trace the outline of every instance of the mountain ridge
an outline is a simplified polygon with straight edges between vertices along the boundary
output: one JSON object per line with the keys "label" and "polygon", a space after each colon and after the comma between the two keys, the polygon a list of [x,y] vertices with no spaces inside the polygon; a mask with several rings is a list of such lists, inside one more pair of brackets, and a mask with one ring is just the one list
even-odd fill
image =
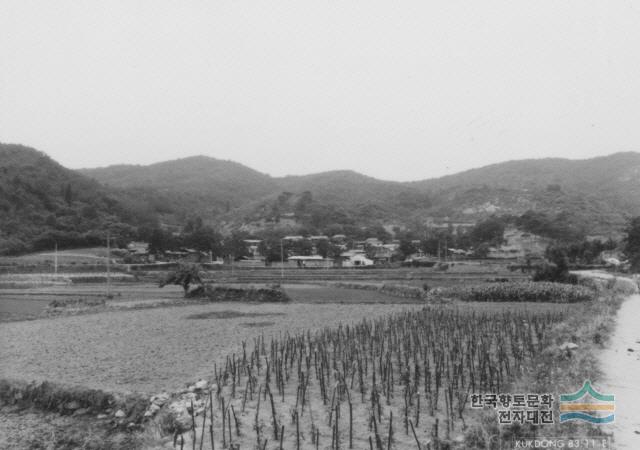
{"label": "mountain ridge", "polygon": [[[464,220],[477,220],[492,214],[518,215],[530,210],[540,210],[555,215],[569,212],[574,222],[586,227],[588,232],[601,233],[613,229],[620,230],[629,216],[640,213],[640,201],[635,200],[635,194],[640,194],[640,184],[635,174],[640,174],[640,152],[618,152],[610,155],[584,159],[546,158],[505,161],[440,177],[408,182],[382,180],[350,170],[327,171],[305,175],[289,175],[282,177],[273,177],[237,163],[248,175],[238,184],[251,186],[257,180],[265,183],[251,189],[251,196],[235,196],[236,203],[231,209],[242,210],[242,218],[218,209],[216,214],[224,216],[225,221],[256,220],[266,210],[277,210],[273,197],[285,193],[300,195],[310,191],[314,200],[331,204],[343,213],[353,213],[359,220],[414,221],[430,216]],[[170,166],[178,162],[193,159],[205,166],[223,165],[222,160],[200,155],[162,163]],[[109,173],[119,169],[111,168],[86,170],[82,172],[105,183],[113,176]],[[191,187],[194,194],[199,183],[192,183]],[[252,205],[253,213],[247,210],[248,203]],[[285,209],[292,205],[280,204]]]}
{"label": "mountain ridge", "polygon": [[512,164],[563,163],[577,164],[622,157],[632,157],[640,161],[640,152],[630,151],[620,151],[612,153],[588,158],[573,158],[551,157],[516,159],[507,160],[478,167],[463,170],[449,174],[415,180],[402,180],[385,179],[359,172],[353,169],[334,169],[302,174],[288,174],[280,176],[274,176],[253,168],[246,164],[229,159],[224,159],[202,154],[193,155],[146,164],[131,164],[121,163],[95,167],[86,167],[70,169],[81,173],[97,173],[112,169],[140,169],[191,160],[208,161],[222,163],[230,163],[244,167],[262,175],[275,179],[300,178],[336,173],[352,174],[383,182],[397,183],[410,185],[431,182],[442,181],[452,177],[467,175],[475,172]]}
{"label": "mountain ridge", "polygon": [[268,229],[285,232],[336,233],[368,227],[420,228],[430,221],[475,222],[493,215],[519,217],[530,210],[543,215],[550,221],[581,234],[619,237],[630,217],[640,215],[640,153],[622,152],[590,159],[545,158],[506,161],[441,177],[411,182],[381,180],[350,170],[328,171],[307,175],[270,176],[236,162],[201,155],[146,165],[121,164],[103,168],[74,170],[63,167],[44,153],[29,147],[11,144],[0,144],[0,214],[0,252],[34,249],[65,239],[71,243],[99,239],[106,226],[120,228],[122,236],[140,237],[143,230],[160,226],[178,231],[193,218],[227,233],[239,229],[251,232]]}

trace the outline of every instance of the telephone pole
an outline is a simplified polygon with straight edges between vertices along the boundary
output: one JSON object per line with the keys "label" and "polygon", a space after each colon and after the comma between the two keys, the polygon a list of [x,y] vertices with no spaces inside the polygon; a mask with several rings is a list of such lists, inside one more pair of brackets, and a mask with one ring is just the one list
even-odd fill
{"label": "telephone pole", "polygon": [[107,231],[107,259],[106,263],[107,275],[107,298],[111,298],[111,289],[110,268],[110,233],[111,232]]}
{"label": "telephone pole", "polygon": [[447,242],[447,238],[445,235],[445,239],[444,254],[445,255],[444,258],[445,262],[447,262],[447,255],[448,251]]}
{"label": "telephone pole", "polygon": [[281,281],[283,281],[284,275],[284,258],[283,245],[283,241],[284,240],[280,239],[281,255]]}

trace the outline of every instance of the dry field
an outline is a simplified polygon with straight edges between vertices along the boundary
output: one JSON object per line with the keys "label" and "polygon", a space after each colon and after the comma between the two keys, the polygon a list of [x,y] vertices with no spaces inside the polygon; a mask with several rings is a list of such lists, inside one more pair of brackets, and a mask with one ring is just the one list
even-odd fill
{"label": "dry field", "polygon": [[[285,287],[295,302],[288,304],[265,304],[223,303],[108,312],[50,319],[41,319],[0,324],[0,358],[4,362],[0,368],[0,377],[31,379],[54,379],[62,382],[111,390],[153,392],[178,389],[188,382],[212,376],[214,363],[223,361],[226,356],[239,351],[242,343],[262,334],[267,338],[286,332],[313,330],[356,322],[364,318],[373,318],[408,309],[417,309],[421,305],[375,292],[327,287],[295,285]],[[29,296],[20,290],[0,297],[0,314],[6,318],[35,318],[50,300],[70,297],[90,298],[92,288],[88,285],[48,292],[36,291],[37,295]],[[180,298],[180,290],[176,287],[161,289],[151,286],[121,285],[114,288],[116,295],[111,305],[124,305],[171,301]],[[561,309],[559,305],[518,304],[518,309]],[[472,307],[482,310],[508,308],[513,305],[478,304]]]}
{"label": "dry field", "polygon": [[[59,264],[74,263],[74,264],[89,263],[94,263],[103,260],[107,255],[107,249],[104,247],[95,247],[91,248],[87,248],[67,250],[58,250],[57,255]],[[53,264],[56,254],[52,251],[33,253],[20,256],[10,256],[0,257],[0,265],[23,264]]]}
{"label": "dry field", "polygon": [[[89,299],[106,298],[106,286],[102,284],[71,284],[73,285],[51,286],[34,288],[0,289],[0,322],[23,320],[29,320],[42,317],[49,303],[55,300],[76,300],[81,301]],[[112,287],[113,298],[108,304],[118,305],[124,303],[170,301],[180,298],[183,290],[177,286],[170,286],[160,289],[156,285],[131,283],[118,284],[114,283]]]}
{"label": "dry field", "polygon": [[[283,286],[294,302],[287,304],[218,303],[99,312],[91,314],[0,323],[0,378],[31,380],[54,380],[60,383],[120,392],[177,393],[201,378],[215,383],[208,423],[202,413],[208,395],[197,396],[198,444],[211,449],[209,425],[212,412],[216,449],[231,439],[243,448],[261,448],[278,449],[276,436],[284,425],[285,448],[295,448],[297,439],[301,440],[300,448],[334,448],[336,436],[340,447],[346,449],[351,428],[355,448],[377,447],[377,439],[385,449],[390,438],[394,448],[417,448],[415,441],[433,440],[434,429],[442,439],[462,439],[462,418],[472,425],[475,419],[465,411],[464,401],[472,383],[485,388],[505,383],[543,346],[542,339],[518,324],[550,325],[564,315],[567,305],[540,303],[476,303],[437,307],[422,313],[423,304],[373,291],[298,284]],[[32,318],[52,299],[103,297],[102,286],[81,285],[38,289],[1,291],[0,318]],[[115,307],[158,304],[169,305],[181,297],[181,288],[126,283],[114,286],[115,297],[107,303]],[[510,368],[503,374],[476,372],[473,364]],[[220,429],[231,420],[233,428],[224,439]],[[468,319],[469,314],[487,314],[483,320]],[[448,309],[456,312],[433,318],[436,312]],[[188,442],[192,434],[188,427],[181,430]],[[486,336],[478,342],[473,342],[473,336]],[[235,418],[230,414],[229,405],[233,405]],[[263,399],[258,407],[258,391]],[[263,389],[269,385],[270,395]]]}
{"label": "dry field", "polygon": [[33,380],[51,379],[66,383],[110,390],[152,392],[178,389],[188,382],[213,376],[214,363],[224,361],[225,355],[240,351],[242,341],[250,341],[257,335],[276,336],[286,331],[292,332],[350,323],[366,317],[377,317],[412,306],[408,305],[316,304],[303,303],[282,304],[259,304],[220,303],[216,304],[101,313],[97,314],[7,323],[0,324],[0,358],[3,362],[0,372],[0,377]]}
{"label": "dry field", "polygon": [[[353,325],[321,330],[317,333],[294,333],[274,339],[253,339],[242,351],[227,356],[225,363],[217,368],[211,394],[183,394],[182,400],[170,405],[179,418],[179,441],[191,446],[195,434],[198,448],[226,448],[232,441],[244,448],[378,448],[427,448],[425,443],[431,441],[431,448],[447,448],[453,442],[456,448],[464,448],[468,444],[481,445],[488,436],[478,435],[473,443],[466,441],[469,427],[478,424],[478,414],[468,409],[467,400],[469,392],[497,391],[511,382],[532,359],[550,343],[546,331],[563,319],[566,307],[545,305],[522,305],[514,312],[513,304],[484,304],[478,308],[450,306],[431,307],[377,318],[370,317]],[[188,410],[190,400],[196,413],[194,418]],[[442,440],[443,447],[433,445]]]}
{"label": "dry field", "polygon": [[[50,302],[55,300],[80,301],[106,297],[106,288],[105,284],[73,284],[24,289],[0,289],[0,322],[23,320],[29,320],[43,317]],[[292,284],[283,286],[295,303],[412,303],[411,299],[404,299],[390,296],[377,292],[341,289],[332,287],[313,285]],[[153,304],[169,304],[182,298],[182,289],[177,286],[167,286],[160,288],[153,284],[131,283],[115,283],[112,288],[113,298],[106,301],[107,308],[121,308]],[[247,287],[246,283],[240,286]]]}

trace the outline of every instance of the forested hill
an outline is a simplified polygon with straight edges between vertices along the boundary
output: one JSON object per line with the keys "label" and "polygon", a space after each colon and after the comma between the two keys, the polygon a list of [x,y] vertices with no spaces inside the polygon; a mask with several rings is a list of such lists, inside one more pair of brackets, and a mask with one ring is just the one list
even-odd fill
{"label": "forested hill", "polygon": [[352,171],[334,171],[302,176],[271,177],[236,163],[200,156],[145,166],[117,166],[82,171],[103,183],[152,190],[165,196],[165,202],[184,217],[196,210],[207,219],[219,219],[236,225],[263,220],[275,220],[283,214],[294,212],[308,226],[321,228],[333,223],[359,224],[363,222],[409,223],[424,222],[426,217],[445,218],[460,221],[473,221],[492,215],[520,215],[530,210],[546,214],[550,219],[581,229],[590,234],[619,233],[630,216],[640,214],[640,153],[627,152],[587,160],[549,159],[509,161],[435,179],[404,183],[378,180]]}
{"label": "forested hill", "polygon": [[[334,171],[303,176],[271,177],[234,162],[201,156],[195,156],[146,166],[124,165],[93,169],[84,169],[80,172],[106,185],[139,189],[149,194],[162,195],[165,202],[174,213],[183,218],[197,214],[207,221],[222,221],[238,224],[251,221],[276,220],[281,215],[294,212],[301,218],[308,218],[311,214],[321,219],[321,226],[333,221],[354,223],[375,221],[408,216],[418,210],[422,211],[430,206],[428,197],[414,188],[403,183],[378,180],[352,171]],[[171,217],[164,215],[166,221],[171,222]]]}
{"label": "forested hill", "polygon": [[329,234],[374,225],[422,225],[429,218],[472,222],[494,215],[518,217],[532,210],[525,218],[525,229],[553,230],[551,234],[580,234],[617,235],[631,216],[640,215],[640,153],[622,153],[586,160],[551,159],[510,161],[435,179],[413,182],[382,181],[351,171],[334,171],[302,176],[272,177],[235,162],[197,156],[145,166],[122,165],[77,171],[66,169],[41,152],[18,145],[0,144],[0,249],[2,253],[50,248],[55,240],[62,246],[93,244],[103,241],[106,228],[116,229],[121,238],[141,237],[160,222],[181,227],[195,217],[222,231],[242,227],[249,230],[270,227]]}
{"label": "forested hill", "polygon": [[528,210],[535,210],[585,228],[586,232],[604,234],[618,231],[624,227],[629,217],[640,214],[640,153],[627,152],[583,160],[573,160],[556,158],[512,161],[492,165],[440,178],[410,183],[416,188],[431,195],[440,212],[458,217],[492,214],[510,214],[519,215]]}
{"label": "forested hill", "polygon": [[154,218],[142,203],[133,199],[121,198],[119,193],[111,191],[92,179],[63,167],[45,154],[34,149],[18,145],[0,144],[0,254],[15,253],[36,250],[52,249],[55,241],[62,247],[67,247],[103,244],[106,227],[119,231],[122,236],[134,233],[136,227],[143,224],[154,225]]}
{"label": "forested hill", "polygon": [[169,216],[178,214],[180,221],[188,216],[197,214],[207,219],[212,219],[228,212],[256,199],[277,191],[277,183],[269,176],[232,161],[227,161],[201,156],[194,156],[145,166],[135,165],[119,165],[93,169],[83,169],[79,172],[108,186],[120,189],[136,189],[138,193],[150,197],[161,197],[155,208],[166,214],[165,218],[170,222],[175,221]]}
{"label": "forested hill", "polygon": [[443,177],[425,180],[412,183],[416,187],[433,191],[445,191],[465,189],[481,186],[488,186],[494,188],[506,188],[514,190],[537,189],[544,188],[555,184],[574,190],[584,191],[588,193],[605,190],[634,189],[634,193],[640,191],[640,153],[630,152],[621,152],[602,157],[580,160],[557,158],[534,159],[510,161],[486,166]]}

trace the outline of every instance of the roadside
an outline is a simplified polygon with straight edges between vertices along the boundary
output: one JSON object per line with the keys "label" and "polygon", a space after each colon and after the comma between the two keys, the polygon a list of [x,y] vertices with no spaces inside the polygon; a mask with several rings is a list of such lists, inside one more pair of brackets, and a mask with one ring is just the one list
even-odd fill
{"label": "roadside", "polygon": [[606,391],[615,395],[616,405],[615,422],[611,427],[614,433],[617,449],[640,449],[640,328],[637,321],[640,316],[640,295],[636,294],[628,297],[622,304],[618,312],[616,324],[614,331],[610,337],[609,344],[600,356],[600,363],[604,373],[602,384]]}
{"label": "roadside", "polygon": [[621,277],[612,274],[599,271],[576,271],[578,277],[586,277],[601,283],[605,282],[608,288],[627,294],[615,315],[613,327],[609,334],[606,347],[598,353],[598,365],[601,369],[602,375],[598,383],[604,391],[615,395],[615,420],[613,424],[606,426],[607,431],[614,433],[615,449],[636,449],[640,447],[640,328],[637,324],[637,319],[640,315],[640,296],[637,285],[638,279],[625,276]]}

